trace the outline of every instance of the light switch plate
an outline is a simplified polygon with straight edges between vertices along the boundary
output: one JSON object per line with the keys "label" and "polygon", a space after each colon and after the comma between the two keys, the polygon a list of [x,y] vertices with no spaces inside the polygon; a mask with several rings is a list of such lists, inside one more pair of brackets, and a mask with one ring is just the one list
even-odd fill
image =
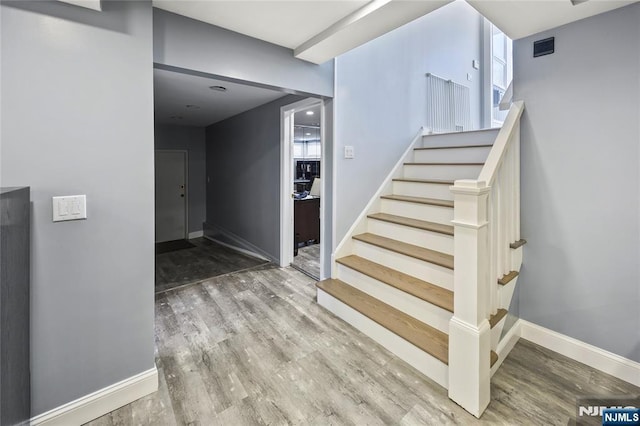
{"label": "light switch plate", "polygon": [[347,159],[353,159],[355,155],[354,152],[354,147],[352,146],[345,146],[344,149],[344,158]]}
{"label": "light switch plate", "polygon": [[480,68],[480,65],[478,60],[473,60],[472,63],[473,68],[477,70]]}
{"label": "light switch plate", "polygon": [[74,195],[72,196],[60,196],[52,198],[53,218],[54,222],[87,219],[86,208],[86,195]]}

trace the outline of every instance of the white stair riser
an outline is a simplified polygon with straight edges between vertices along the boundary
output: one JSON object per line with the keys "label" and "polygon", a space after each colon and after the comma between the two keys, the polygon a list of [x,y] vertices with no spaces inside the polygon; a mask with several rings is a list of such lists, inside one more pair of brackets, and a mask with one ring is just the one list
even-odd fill
{"label": "white stair riser", "polygon": [[455,180],[460,179],[475,179],[478,177],[482,167],[481,165],[404,165],[403,172],[405,178],[427,179]]}
{"label": "white stair riser", "polygon": [[518,277],[517,277],[512,280],[506,285],[498,285],[498,308],[509,309],[513,294],[515,290]]}
{"label": "white stair riser", "polygon": [[497,351],[496,350],[498,345],[502,334],[502,330],[504,329],[504,324],[505,326],[507,316],[505,316],[505,317],[501,319],[499,323],[494,326],[491,330],[491,350]]}
{"label": "white stair riser", "polygon": [[362,332],[428,377],[445,388],[448,388],[448,369],[447,365],[413,345],[399,336],[378,324],[320,289],[318,289],[318,303],[325,308]]}
{"label": "white stair riser", "polygon": [[449,290],[453,291],[453,270],[418,259],[375,246],[358,240],[354,240],[354,248],[355,254],[369,260],[418,278]]}
{"label": "white stair riser", "polygon": [[358,272],[344,265],[338,264],[338,278],[352,286],[417,319],[422,322],[431,326],[447,334],[452,313],[432,304]]}
{"label": "white stair riser", "polygon": [[455,133],[451,134],[433,135],[427,135],[423,136],[422,145],[424,147],[456,146],[469,145],[474,145],[493,144],[497,136],[499,129],[493,129],[487,130],[473,132]]}
{"label": "white stair riser", "polygon": [[416,182],[394,181],[393,184],[393,193],[396,195],[401,195],[419,197],[449,200],[453,201],[453,195],[450,190],[450,185],[446,184],[436,184]]}
{"label": "white stair riser", "polygon": [[369,218],[367,222],[368,232],[407,243],[453,255],[453,236],[406,226],[378,220]]}
{"label": "white stair riser", "polygon": [[381,208],[382,212],[405,217],[433,222],[443,224],[451,225],[451,221],[453,220],[453,208],[417,203],[385,199],[381,199]]}
{"label": "white stair riser", "polygon": [[434,149],[426,150],[414,150],[414,162],[484,162],[488,156],[491,147],[470,147],[468,148]]}

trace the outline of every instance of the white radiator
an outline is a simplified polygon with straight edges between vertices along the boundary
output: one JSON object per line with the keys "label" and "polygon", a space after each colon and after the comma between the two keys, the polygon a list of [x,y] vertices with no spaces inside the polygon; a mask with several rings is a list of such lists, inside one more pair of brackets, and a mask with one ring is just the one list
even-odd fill
{"label": "white radiator", "polygon": [[427,73],[427,121],[426,126],[430,131],[435,133],[464,131],[471,130],[470,103],[470,95],[469,88],[465,86],[443,78]]}

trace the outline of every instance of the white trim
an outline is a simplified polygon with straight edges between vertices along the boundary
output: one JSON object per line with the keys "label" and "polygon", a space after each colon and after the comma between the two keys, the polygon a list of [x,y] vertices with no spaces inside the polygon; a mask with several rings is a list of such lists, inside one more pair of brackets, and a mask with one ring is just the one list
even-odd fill
{"label": "white trim", "polygon": [[393,178],[400,176],[405,162],[409,160],[413,154],[413,151],[422,140],[424,129],[425,128],[421,127],[397,162],[383,181],[376,193],[372,196],[367,204],[353,223],[337,246],[333,254],[332,263],[332,277],[335,276],[335,259],[340,257],[345,254],[341,252],[346,249],[356,231],[365,224],[368,216],[380,200],[380,197],[386,193],[391,191]]}
{"label": "white trim", "polygon": [[[205,223],[204,238],[215,242],[219,244],[245,254],[267,261],[278,263],[277,259],[275,257],[241,237],[217,225]],[[230,242],[225,242],[215,236],[219,235],[223,236],[232,241]]]}
{"label": "white trim", "polygon": [[631,360],[570,337],[548,329],[524,320],[519,320],[521,331],[521,337],[546,348],[596,369],[611,375],[632,384],[636,386],[640,386],[640,363]]}
{"label": "white trim", "polygon": [[90,394],[34,417],[30,421],[32,426],[40,425],[53,426],[70,426],[81,425],[152,393],[158,390],[158,372],[155,366],[153,368]]}
{"label": "white trim", "polygon": [[[492,377],[502,364],[516,344],[521,336],[521,326],[522,320],[518,319],[512,326],[506,334],[502,337],[497,346],[496,351],[498,359],[491,369],[491,375]],[[501,321],[506,321],[506,316],[505,318]]]}
{"label": "white trim", "polygon": [[190,232],[188,235],[188,239],[192,239],[199,238],[204,236],[204,231],[202,230],[198,230],[200,231]]}
{"label": "white trim", "polygon": [[[274,261],[284,268],[293,262],[293,239],[294,235],[293,222],[293,201],[291,197],[291,187],[293,183],[293,172],[292,167],[293,159],[292,146],[294,118],[295,112],[321,104],[321,124],[324,125],[324,102],[320,99],[310,97],[294,103],[286,105],[280,108],[280,183],[280,261]],[[321,167],[323,167],[325,150],[324,145],[325,140],[324,133],[325,129],[321,127]],[[321,211],[325,192],[320,200]],[[321,215],[321,237],[323,229],[323,221]],[[321,251],[324,238],[321,238]]]}

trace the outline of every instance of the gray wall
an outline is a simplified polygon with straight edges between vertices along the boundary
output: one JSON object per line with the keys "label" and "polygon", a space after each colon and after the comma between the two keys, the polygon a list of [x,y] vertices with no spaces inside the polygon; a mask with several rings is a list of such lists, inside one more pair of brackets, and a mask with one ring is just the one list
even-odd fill
{"label": "gray wall", "polygon": [[[154,364],[154,226],[152,19],[150,2],[103,2],[104,12],[97,12],[57,2],[2,4],[2,124],[1,181],[6,186],[29,185],[32,190],[32,297],[31,301],[32,413],[36,415],[152,368]],[[88,220],[52,224],[51,196],[87,194]]]}
{"label": "gray wall", "polygon": [[192,70],[242,81],[251,82],[276,88],[282,88],[300,92],[300,94],[312,94],[333,97],[333,61],[318,65],[294,58],[292,50],[198,21],[158,9],[154,9],[154,61],[158,64]]}
{"label": "gray wall", "polygon": [[290,95],[206,127],[207,174],[209,181],[207,188],[207,223],[220,227],[244,239],[278,260],[280,255],[280,108],[304,98]]}
{"label": "gray wall", "polygon": [[[520,313],[522,318],[636,361],[640,361],[640,209],[640,128],[640,3],[517,41],[514,48],[515,98],[525,100],[526,108],[522,123],[522,235],[529,241],[524,250],[524,265],[518,283],[520,287]],[[532,41],[555,36],[556,54],[537,58],[532,57]]]}
{"label": "gray wall", "polygon": [[[455,2],[338,57],[336,61],[336,141],[337,159],[336,166],[337,197],[335,201],[337,207],[336,242],[338,244],[404,151],[415,134],[426,121],[426,73],[430,72],[469,86],[471,90],[472,115],[475,126],[479,127],[481,100],[481,72],[472,68],[472,60],[481,58],[481,16],[465,2]],[[344,145],[354,145],[356,159],[343,159]],[[472,73],[473,81],[467,81],[467,73]]]}
{"label": "gray wall", "polygon": [[164,124],[155,124],[155,150],[186,150],[188,154],[188,182],[187,186],[188,206],[188,224],[189,232],[203,231],[203,223],[206,219],[206,164],[205,141],[205,128],[201,127],[183,126]]}

